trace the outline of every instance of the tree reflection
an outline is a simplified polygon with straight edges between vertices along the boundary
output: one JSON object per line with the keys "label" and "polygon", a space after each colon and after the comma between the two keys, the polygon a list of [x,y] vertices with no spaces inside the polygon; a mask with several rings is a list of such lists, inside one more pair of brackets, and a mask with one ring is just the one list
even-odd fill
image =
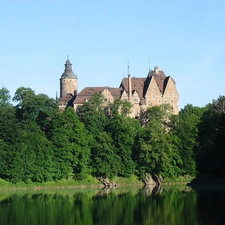
{"label": "tree reflection", "polygon": [[120,224],[127,225],[147,225],[151,224],[164,225],[172,225],[219,224],[218,221],[224,219],[224,214],[223,212],[225,199],[224,192],[215,193],[211,192],[203,193],[194,191],[185,187],[178,189],[174,187],[167,187],[156,189],[137,189],[129,187],[121,188],[117,188],[113,189],[95,190],[75,190],[43,193],[39,192],[22,194],[18,193],[0,195],[0,224],[3,225],[31,225],[36,225],[40,224],[45,225],[54,224],[58,225],[63,224],[72,225],[104,225],[116,225]]}

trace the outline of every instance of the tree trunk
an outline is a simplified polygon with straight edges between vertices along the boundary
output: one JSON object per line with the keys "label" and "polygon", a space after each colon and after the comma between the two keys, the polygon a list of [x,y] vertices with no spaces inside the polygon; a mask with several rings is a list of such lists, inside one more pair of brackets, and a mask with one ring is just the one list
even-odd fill
{"label": "tree trunk", "polygon": [[113,182],[109,182],[111,181],[107,178],[100,177],[98,178],[105,186],[105,188],[112,188],[116,186],[117,185]]}
{"label": "tree trunk", "polygon": [[153,179],[151,175],[152,174],[146,173],[144,179],[145,186],[152,186],[153,187],[157,185],[155,181]]}

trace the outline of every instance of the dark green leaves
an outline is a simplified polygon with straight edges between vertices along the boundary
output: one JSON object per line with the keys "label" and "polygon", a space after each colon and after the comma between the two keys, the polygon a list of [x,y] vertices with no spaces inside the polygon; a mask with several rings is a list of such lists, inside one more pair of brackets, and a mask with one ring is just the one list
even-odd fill
{"label": "dark green leaves", "polygon": [[11,106],[10,99],[11,101],[11,97],[9,93],[9,90],[3,87],[0,89],[0,109],[10,106]]}

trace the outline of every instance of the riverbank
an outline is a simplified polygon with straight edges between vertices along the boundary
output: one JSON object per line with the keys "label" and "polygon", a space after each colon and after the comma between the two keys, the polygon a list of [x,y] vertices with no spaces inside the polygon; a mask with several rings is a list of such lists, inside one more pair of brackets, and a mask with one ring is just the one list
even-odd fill
{"label": "riverbank", "polygon": [[[0,179],[0,191],[5,190],[37,190],[58,189],[65,189],[86,188],[104,188],[104,184],[101,183],[98,179],[91,176],[88,176],[86,179],[82,180],[64,179],[56,181],[40,183],[36,183],[32,182],[29,183],[19,182],[15,184],[9,182],[2,179]],[[112,182],[116,184],[116,186],[143,186],[143,182],[139,180],[138,179],[135,175],[131,175],[129,178],[117,177],[111,180]]]}
{"label": "riverbank", "polygon": [[[65,179],[64,179],[56,181],[40,183],[28,182],[30,183],[19,182],[15,184],[13,183],[8,182],[2,179],[0,179],[0,191],[5,190],[37,190],[58,189],[72,189],[93,188],[100,188],[100,189],[105,187],[103,183],[100,182],[97,178],[90,176],[83,180]],[[145,184],[137,178],[139,177],[132,175],[128,178],[120,177],[116,177],[111,180],[111,182],[115,184],[116,187],[125,186],[137,186],[141,187]],[[181,177],[167,179],[163,179],[162,182],[162,186],[188,185],[193,184],[198,179],[193,177],[187,176],[179,176]],[[197,184],[199,184],[198,181]]]}
{"label": "riverbank", "polygon": [[[105,188],[104,184],[100,182],[97,178],[90,176],[89,175],[86,179],[82,180],[64,179],[56,181],[46,182],[42,183],[32,182],[27,183],[21,182],[15,183],[11,183],[2,179],[0,179],[0,191],[5,190],[37,190],[58,189],[68,189],[95,188]],[[139,177],[132,175],[128,178],[120,177],[116,177],[111,180],[111,182],[115,184],[116,187],[125,186],[137,186],[141,187],[145,184],[137,178]],[[170,179],[166,179],[162,180],[162,185],[164,186],[185,185],[190,184],[194,178],[192,177],[185,177],[181,176],[181,177]]]}

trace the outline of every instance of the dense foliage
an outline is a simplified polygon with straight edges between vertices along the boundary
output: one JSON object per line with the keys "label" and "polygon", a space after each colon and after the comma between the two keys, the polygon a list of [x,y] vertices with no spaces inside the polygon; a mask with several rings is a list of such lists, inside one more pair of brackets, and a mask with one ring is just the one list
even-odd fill
{"label": "dense foliage", "polygon": [[90,175],[97,177],[101,176],[111,178],[116,176],[127,177],[134,174],[142,179],[146,173],[156,174],[165,178],[183,175],[195,176],[199,173],[206,173],[218,177],[225,175],[225,140],[224,136],[225,130],[224,126],[225,120],[225,97],[221,96],[205,107],[195,107],[189,104],[182,109],[178,115],[171,114],[169,105],[154,106],[148,109],[141,115],[140,120],[128,117],[131,107],[130,103],[118,99],[111,103],[107,103],[101,93],[92,96],[89,101],[84,103],[78,114],[70,107],[59,113],[57,101],[43,94],[36,94],[31,88],[19,87],[12,99],[16,105],[11,105],[11,96],[6,88],[0,89],[0,178],[16,183],[20,181],[29,182],[42,182],[63,179],[82,179]]}

